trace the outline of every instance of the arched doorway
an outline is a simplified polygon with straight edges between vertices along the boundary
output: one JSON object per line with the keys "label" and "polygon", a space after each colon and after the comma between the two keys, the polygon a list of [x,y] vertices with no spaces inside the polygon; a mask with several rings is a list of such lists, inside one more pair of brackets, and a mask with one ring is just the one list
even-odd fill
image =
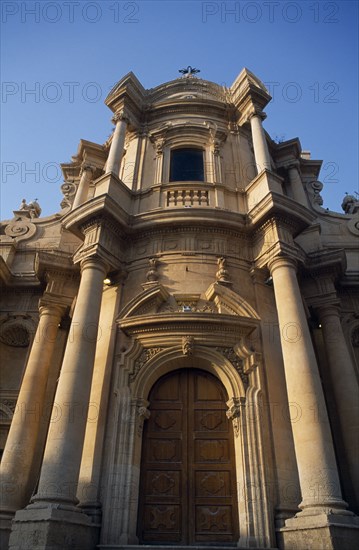
{"label": "arched doorway", "polygon": [[181,369],[165,375],[156,382],[149,395],[150,418],[145,424],[143,436],[138,524],[138,536],[141,543],[195,544],[234,543],[238,542],[238,520],[233,433],[232,423],[226,417],[228,397],[221,382],[210,373],[195,369]]}

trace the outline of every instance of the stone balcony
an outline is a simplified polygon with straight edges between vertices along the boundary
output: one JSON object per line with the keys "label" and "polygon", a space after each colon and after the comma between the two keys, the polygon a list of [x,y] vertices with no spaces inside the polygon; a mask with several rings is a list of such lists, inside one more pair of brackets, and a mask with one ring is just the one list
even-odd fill
{"label": "stone balcony", "polygon": [[203,189],[203,187],[191,184],[183,185],[179,187],[173,188],[165,191],[166,194],[165,199],[165,207],[189,207],[193,206],[197,207],[202,206],[210,206],[210,194],[208,189]]}

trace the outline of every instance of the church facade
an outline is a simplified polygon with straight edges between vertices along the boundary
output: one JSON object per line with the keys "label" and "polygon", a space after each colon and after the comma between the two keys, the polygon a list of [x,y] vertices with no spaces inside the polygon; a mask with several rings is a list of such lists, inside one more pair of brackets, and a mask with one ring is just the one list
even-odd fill
{"label": "church facade", "polygon": [[23,202],[12,219],[0,223],[2,305],[0,323],[2,378],[0,390],[2,469],[1,546],[13,550],[85,550],[175,546],[349,550],[359,545],[359,473],[357,468],[359,432],[359,264],[358,260],[359,202],[352,196],[344,197],[342,214],[322,208],[320,173],[321,161],[311,159],[297,138],[276,144],[261,126],[270,95],[259,79],[245,68],[229,89],[197,77],[189,66],[180,78],[146,90],[132,72],[113,87],[105,102],[113,114],[114,132],[104,145],[81,140],[76,155],[63,168],[61,212],[44,218],[37,202]]}

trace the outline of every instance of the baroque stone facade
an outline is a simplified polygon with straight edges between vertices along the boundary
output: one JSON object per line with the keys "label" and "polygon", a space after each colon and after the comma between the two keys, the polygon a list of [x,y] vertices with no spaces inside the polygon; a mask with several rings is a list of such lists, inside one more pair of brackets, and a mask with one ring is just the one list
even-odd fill
{"label": "baroque stone facade", "polygon": [[196,77],[196,71],[187,70],[182,77],[146,91],[132,72],[118,82],[106,99],[115,128],[105,145],[82,140],[72,162],[62,165],[64,198],[59,213],[41,219],[39,203],[23,201],[12,219],[0,223],[2,300],[0,334],[3,373],[0,391],[2,464],[1,547],[13,550],[68,549],[81,550],[133,548],[146,544],[295,549],[351,549],[359,546],[358,401],[359,266],[358,261],[359,205],[355,197],[345,196],[342,215],[322,208],[320,162],[303,153],[298,138],[276,144],[261,126],[270,95],[258,78],[245,68],[229,89]]}

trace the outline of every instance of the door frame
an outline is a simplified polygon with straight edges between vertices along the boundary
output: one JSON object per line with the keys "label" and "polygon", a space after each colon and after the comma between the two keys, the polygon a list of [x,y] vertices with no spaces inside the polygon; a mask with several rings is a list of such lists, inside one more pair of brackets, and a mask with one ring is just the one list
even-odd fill
{"label": "door frame", "polygon": [[[250,349],[242,338],[234,345],[223,347],[223,339],[212,338],[212,346],[197,344],[187,333],[177,345],[158,347],[154,345],[146,347],[135,337],[132,345],[121,357],[117,370],[115,384],[117,390],[109,415],[113,422],[108,435],[112,445],[105,464],[106,486],[103,497],[103,544],[138,544],[137,532],[137,522],[143,424],[149,416],[148,405],[148,395],[155,382],[163,375],[182,368],[197,368],[211,373],[221,381],[229,397],[227,415],[233,421],[239,531],[239,545],[246,547],[260,546],[267,548],[275,546],[273,511],[275,497],[270,477],[271,461],[268,420],[263,410],[262,396],[264,388],[261,355]],[[189,345],[184,345],[184,337]]]}

